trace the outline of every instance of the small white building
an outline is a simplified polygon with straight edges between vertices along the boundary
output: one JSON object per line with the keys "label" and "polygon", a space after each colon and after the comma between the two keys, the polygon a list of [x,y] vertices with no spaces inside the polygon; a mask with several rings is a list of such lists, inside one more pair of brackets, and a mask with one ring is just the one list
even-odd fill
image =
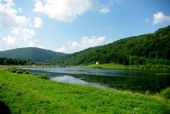
{"label": "small white building", "polygon": [[100,64],[98,63],[100,62],[96,62],[96,65]]}

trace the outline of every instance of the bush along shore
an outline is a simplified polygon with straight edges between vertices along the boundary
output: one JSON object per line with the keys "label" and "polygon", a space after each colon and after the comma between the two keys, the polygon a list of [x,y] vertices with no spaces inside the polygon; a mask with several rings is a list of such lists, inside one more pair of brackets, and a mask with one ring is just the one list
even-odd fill
{"label": "bush along shore", "polygon": [[[26,71],[21,73],[22,72],[12,70],[5,67],[0,66],[0,101],[5,104],[12,114],[100,114],[104,113],[108,114],[112,114],[116,113],[121,114],[151,114],[166,114],[170,113],[170,103],[169,96],[167,96],[169,89],[163,90],[161,94],[153,95],[146,95],[138,93],[133,93],[129,91],[123,91],[115,90],[107,88],[102,89],[88,86],[74,85],[56,82],[44,79],[45,75],[39,76],[44,78],[39,78]],[[3,109],[0,109],[0,112],[3,112]]]}

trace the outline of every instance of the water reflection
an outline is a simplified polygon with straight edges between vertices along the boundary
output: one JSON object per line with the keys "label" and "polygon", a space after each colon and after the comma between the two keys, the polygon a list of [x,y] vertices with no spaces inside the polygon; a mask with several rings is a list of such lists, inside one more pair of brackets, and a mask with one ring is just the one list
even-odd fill
{"label": "water reflection", "polygon": [[60,82],[64,82],[72,84],[80,84],[84,85],[89,83],[87,82],[82,80],[71,76],[65,75],[63,76],[59,76],[50,78],[50,80],[52,80]]}
{"label": "water reflection", "polygon": [[47,73],[49,76],[51,80],[52,80],[69,83],[78,84],[85,84],[101,86],[105,86],[113,88],[130,90],[139,91],[144,91],[148,90],[152,92],[158,92],[162,89],[167,87],[170,86],[170,75],[169,73],[165,73],[145,72],[140,71],[122,70],[116,70],[100,69],[90,68],[76,67],[72,67],[70,68],[25,68],[27,69],[31,69],[34,74],[39,73]]}

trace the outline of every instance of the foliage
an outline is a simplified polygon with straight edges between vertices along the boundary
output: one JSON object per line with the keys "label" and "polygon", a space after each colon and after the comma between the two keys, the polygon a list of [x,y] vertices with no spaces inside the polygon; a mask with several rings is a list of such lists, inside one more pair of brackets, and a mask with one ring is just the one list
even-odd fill
{"label": "foliage", "polygon": [[42,79],[49,79],[48,75],[46,74],[37,74],[36,77]]}
{"label": "foliage", "polygon": [[97,62],[102,63],[116,63],[126,65],[144,65],[148,64],[159,65],[170,65],[170,26],[167,27],[163,28],[162,28],[155,32],[151,34],[147,34],[138,36],[131,37],[119,40],[115,42],[106,45],[95,47],[90,48],[79,52],[74,53],[70,55],[66,55],[66,56],[54,59],[49,62],[52,64],[61,64],[72,65],[89,64],[93,64]]}
{"label": "foliage", "polygon": [[31,64],[33,63],[29,60],[23,59],[9,58],[3,57],[5,58],[0,58],[0,65],[26,65]]}
{"label": "foliage", "polygon": [[11,68],[7,68],[6,71],[8,71],[12,73],[25,74],[31,74],[31,71],[25,70],[17,69],[14,67],[9,67]]}
{"label": "foliage", "polygon": [[170,99],[170,87],[167,88],[163,90],[162,90],[160,94],[166,98]]}
{"label": "foliage", "polygon": [[64,55],[63,53],[59,53],[48,50],[37,48],[31,47],[27,47],[29,48],[21,48],[9,50],[0,52],[0,57],[14,58],[27,59],[28,59],[34,62],[44,62],[51,59],[55,57],[59,57]]}
{"label": "foliage", "polygon": [[146,113],[151,114],[158,114],[169,113],[170,109],[170,101],[164,99],[157,95],[150,96],[137,93],[133,93],[126,91],[120,91],[106,88],[104,89],[86,86],[75,85],[60,83],[47,80],[43,80],[36,77],[30,74],[21,74],[11,73],[5,69],[3,66],[0,70],[0,100],[4,102],[8,105],[11,110],[12,114],[98,114],[104,113],[111,114],[115,113],[124,114],[132,114],[137,113],[142,114]]}

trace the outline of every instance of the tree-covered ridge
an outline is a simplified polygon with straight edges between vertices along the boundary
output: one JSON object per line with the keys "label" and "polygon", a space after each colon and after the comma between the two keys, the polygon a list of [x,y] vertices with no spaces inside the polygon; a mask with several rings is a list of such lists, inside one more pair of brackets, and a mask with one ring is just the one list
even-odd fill
{"label": "tree-covered ridge", "polygon": [[39,48],[31,47],[27,47],[29,48],[20,48],[4,51],[3,50],[0,54],[0,57],[14,58],[25,59],[29,59],[34,62],[44,62],[51,59],[59,57],[65,55],[62,53],[60,53],[52,51]]}
{"label": "tree-covered ridge", "polygon": [[149,34],[142,35],[130,37],[123,39],[121,39],[115,42],[105,45],[91,48],[69,55],[52,60],[50,63],[65,64],[79,65],[80,64],[87,64],[96,63],[94,62],[98,61],[101,63],[116,63],[128,65],[139,64],[149,64],[147,63],[156,64],[170,64],[170,26],[166,26],[168,27],[158,29],[156,32]]}

